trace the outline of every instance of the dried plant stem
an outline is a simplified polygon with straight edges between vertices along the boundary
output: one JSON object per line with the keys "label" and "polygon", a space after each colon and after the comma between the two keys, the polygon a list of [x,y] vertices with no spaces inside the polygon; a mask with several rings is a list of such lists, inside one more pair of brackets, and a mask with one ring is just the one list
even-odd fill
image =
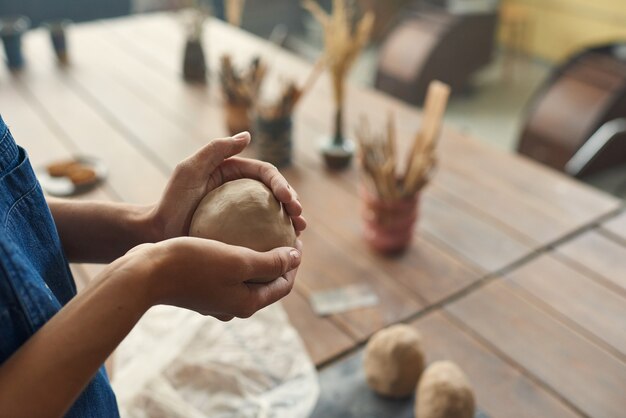
{"label": "dried plant stem", "polygon": [[396,132],[392,113],[388,115],[387,131],[377,135],[372,134],[367,119],[362,117],[356,135],[359,145],[361,167],[366,181],[374,187],[377,195],[383,200],[389,201],[414,197],[425,184],[429,181],[429,177],[436,162],[435,152],[436,142],[440,132],[441,124],[450,91],[449,86],[435,80],[429,87],[424,113],[422,127],[415,137],[408,158],[407,168],[403,176],[398,179],[397,166]]}
{"label": "dried plant stem", "polygon": [[245,0],[226,0],[226,17],[228,22],[233,25],[239,27],[241,24],[241,20],[245,4]]}
{"label": "dried plant stem", "polygon": [[309,74],[302,87],[297,87],[295,83],[291,82],[287,84],[281,93],[276,103],[264,106],[258,106],[258,111],[267,119],[275,119],[284,118],[290,116],[301,98],[311,89],[319,77],[323,68],[323,60],[320,58]]}
{"label": "dried plant stem", "polygon": [[441,126],[442,121],[450,92],[450,87],[444,83],[436,80],[430,83],[427,94],[424,110],[422,127],[416,138],[410,154],[404,181],[404,194],[409,195],[415,192],[422,186],[428,172],[434,164],[434,150]]}
{"label": "dried plant stem", "polygon": [[256,102],[263,81],[267,70],[265,64],[258,58],[253,59],[249,67],[244,71],[239,71],[234,68],[230,55],[223,55],[222,60],[220,78],[223,92],[226,100],[231,104],[247,107],[253,106]]}
{"label": "dried plant stem", "polygon": [[335,111],[335,131],[333,135],[333,144],[339,146],[343,143],[344,139],[343,126],[343,111],[342,107],[337,107]]}
{"label": "dried plant stem", "polygon": [[318,79],[322,72],[324,68],[324,59],[320,57],[315,64],[312,70],[309,74],[306,80],[300,89],[300,93],[298,97],[298,100],[306,94],[314,85]]}
{"label": "dried plant stem", "polygon": [[[345,85],[345,80],[348,72],[361,51],[369,40],[374,21],[374,16],[373,12],[368,12],[353,26],[353,19],[354,11],[347,0],[333,0],[333,7],[330,15],[321,8],[318,3],[312,0],[303,0],[303,7],[308,10],[321,25],[324,33],[324,62],[329,70],[332,82],[335,104],[337,109],[336,122],[341,122],[341,116],[344,99]],[[336,140],[338,135],[343,138],[342,128],[339,124],[336,128]]]}

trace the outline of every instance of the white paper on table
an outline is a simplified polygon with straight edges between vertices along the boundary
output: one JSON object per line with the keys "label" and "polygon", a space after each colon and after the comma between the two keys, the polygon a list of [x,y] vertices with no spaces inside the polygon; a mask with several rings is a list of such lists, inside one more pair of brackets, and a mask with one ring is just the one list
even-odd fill
{"label": "white paper on table", "polygon": [[116,393],[122,417],[143,418],[165,417],[170,418],[240,417],[245,418],[287,418],[307,417],[311,412],[320,393],[316,370],[297,332],[290,324],[282,306],[275,304],[244,320],[235,319],[226,323],[185,310],[166,306],[153,307],[142,319],[116,351],[112,384]]}

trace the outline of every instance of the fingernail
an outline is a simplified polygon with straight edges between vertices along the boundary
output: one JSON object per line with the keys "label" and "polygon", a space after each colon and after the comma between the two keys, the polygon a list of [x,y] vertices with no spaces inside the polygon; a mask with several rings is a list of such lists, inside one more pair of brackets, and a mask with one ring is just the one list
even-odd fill
{"label": "fingernail", "polygon": [[249,134],[249,132],[245,131],[239,133],[234,136],[233,137],[234,140],[241,140],[246,139]]}
{"label": "fingernail", "polygon": [[293,264],[299,263],[301,256],[300,252],[296,250],[292,250],[289,255],[293,258],[292,259]]}

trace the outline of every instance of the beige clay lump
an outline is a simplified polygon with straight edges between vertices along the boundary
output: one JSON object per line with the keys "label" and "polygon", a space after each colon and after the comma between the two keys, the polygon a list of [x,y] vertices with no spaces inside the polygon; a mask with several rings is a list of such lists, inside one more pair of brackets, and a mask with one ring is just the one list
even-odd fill
{"label": "beige clay lump", "polygon": [[377,332],[370,340],[365,348],[364,359],[364,368],[367,382],[371,389],[383,396],[395,398],[401,398],[409,396],[414,392],[419,378],[424,368],[425,360],[421,344],[420,334],[412,327],[402,324],[397,324]]}
{"label": "beige clay lump", "polygon": [[192,219],[189,232],[190,236],[216,240],[227,244],[246,247],[262,253],[279,247],[294,246],[296,241],[296,234],[290,219],[282,205],[274,196],[271,190],[261,182],[250,179],[240,179],[228,182],[207,194],[199,204]]}
{"label": "beige clay lump", "polygon": [[420,380],[416,394],[415,418],[474,418],[475,401],[473,391],[467,378],[461,369],[451,361],[439,361],[431,364],[424,372]]}

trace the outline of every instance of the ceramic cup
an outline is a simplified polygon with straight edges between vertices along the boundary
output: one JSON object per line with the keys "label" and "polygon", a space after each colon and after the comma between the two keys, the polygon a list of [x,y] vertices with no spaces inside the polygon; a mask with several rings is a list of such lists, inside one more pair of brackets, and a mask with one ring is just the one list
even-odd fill
{"label": "ceramic cup", "polygon": [[291,116],[284,117],[276,119],[267,119],[259,115],[256,119],[254,132],[255,134],[255,145],[257,149],[259,159],[270,163],[278,167],[283,167],[291,164],[292,156],[292,120]]}
{"label": "ceramic cup", "polygon": [[402,252],[411,244],[414,233],[415,224],[418,218],[419,193],[410,198],[391,200],[383,200],[372,192],[365,186],[361,184],[359,190],[364,237],[368,245],[374,250],[382,254],[392,254]]}

